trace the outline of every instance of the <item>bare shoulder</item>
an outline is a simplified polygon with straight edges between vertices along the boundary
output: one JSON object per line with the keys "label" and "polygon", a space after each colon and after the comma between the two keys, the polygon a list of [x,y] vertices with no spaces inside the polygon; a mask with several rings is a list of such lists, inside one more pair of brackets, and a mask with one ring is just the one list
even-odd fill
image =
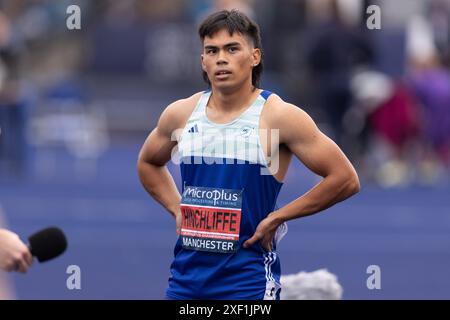
{"label": "bare shoulder", "polygon": [[306,139],[312,134],[313,134],[318,130],[316,125],[307,112],[295,105],[284,101],[282,98],[275,94],[271,94],[266,103],[262,116],[264,122],[268,129],[280,129],[280,140],[287,142],[292,138],[298,139],[302,137]]}
{"label": "bare shoulder", "polygon": [[187,121],[189,117],[192,113],[203,92],[197,92],[191,96],[186,98],[175,101],[166,107],[166,108],[162,113],[158,122],[158,129],[165,132],[171,132],[176,129],[183,128]]}

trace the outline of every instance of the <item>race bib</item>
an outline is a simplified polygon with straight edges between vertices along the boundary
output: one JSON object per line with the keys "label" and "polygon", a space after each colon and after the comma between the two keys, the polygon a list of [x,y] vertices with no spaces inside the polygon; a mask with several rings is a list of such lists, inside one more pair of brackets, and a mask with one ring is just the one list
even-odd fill
{"label": "race bib", "polygon": [[232,253],[237,251],[238,247],[241,217],[242,199],[242,191],[243,190],[186,186],[183,193],[181,203],[182,220],[181,233],[182,247],[186,249],[222,253]]}

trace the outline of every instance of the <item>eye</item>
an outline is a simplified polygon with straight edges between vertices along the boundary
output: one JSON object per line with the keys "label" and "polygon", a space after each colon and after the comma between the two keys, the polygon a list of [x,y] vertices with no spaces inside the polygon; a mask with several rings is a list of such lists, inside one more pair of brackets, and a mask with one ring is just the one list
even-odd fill
{"label": "eye", "polygon": [[208,48],[210,49],[206,49],[206,54],[214,54],[216,51],[216,49],[212,48]]}
{"label": "eye", "polygon": [[227,50],[231,53],[235,53],[237,50],[237,48],[235,47],[231,47]]}

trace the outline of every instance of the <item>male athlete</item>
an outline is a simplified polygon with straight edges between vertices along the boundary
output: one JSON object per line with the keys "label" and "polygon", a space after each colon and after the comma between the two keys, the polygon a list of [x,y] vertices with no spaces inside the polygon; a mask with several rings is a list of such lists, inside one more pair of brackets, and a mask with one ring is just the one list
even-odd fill
{"label": "male athlete", "polygon": [[[258,88],[262,69],[262,49],[258,26],[241,12],[233,10],[213,13],[200,26],[199,33],[203,46],[201,61],[205,79],[211,88],[170,104],[161,115],[156,128],[150,133],[141,150],[137,166],[141,181],[146,190],[174,216],[179,237],[175,248],[168,288],[166,294],[169,299],[279,299],[280,287],[280,264],[276,249],[277,241],[285,231],[284,222],[319,212],[349,197],[359,191],[359,180],[354,168],[338,146],[320,131],[310,117],[297,106],[287,103],[274,93]],[[293,154],[313,172],[323,177],[322,181],[305,194],[283,207],[275,210],[276,200],[289,165]],[[180,194],[166,166],[173,153],[180,162],[182,181],[182,193]]]}

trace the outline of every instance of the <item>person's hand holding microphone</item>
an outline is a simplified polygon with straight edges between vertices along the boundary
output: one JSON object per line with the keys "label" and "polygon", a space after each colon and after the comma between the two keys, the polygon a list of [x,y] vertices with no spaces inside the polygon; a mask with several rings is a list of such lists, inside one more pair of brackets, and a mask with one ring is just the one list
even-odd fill
{"label": "person's hand holding microphone", "polygon": [[8,230],[4,229],[0,229],[0,269],[7,271],[17,271],[23,273],[27,272],[33,261],[32,255],[27,245],[22,242],[17,234]]}
{"label": "person's hand holding microphone", "polygon": [[17,271],[23,273],[27,272],[33,261],[33,256],[35,256],[39,262],[44,262],[60,255],[67,249],[67,240],[63,232],[59,228],[53,227],[49,227],[35,233],[29,237],[29,244],[28,246],[20,240],[19,236],[13,232],[5,229],[0,229],[0,269],[7,271]]}

